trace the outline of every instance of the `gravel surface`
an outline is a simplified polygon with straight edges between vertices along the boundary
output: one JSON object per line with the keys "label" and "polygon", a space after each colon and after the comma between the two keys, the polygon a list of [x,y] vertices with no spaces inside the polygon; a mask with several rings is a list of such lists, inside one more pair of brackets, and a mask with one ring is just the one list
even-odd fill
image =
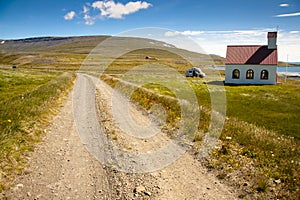
{"label": "gravel surface", "polygon": [[108,182],[106,170],[87,150],[81,142],[77,134],[73,117],[72,100],[72,94],[70,94],[66,101],[64,106],[54,120],[53,124],[48,128],[42,143],[37,146],[29,161],[29,166],[25,169],[24,174],[16,178],[13,188],[6,192],[6,197],[13,199],[111,199],[110,186]]}
{"label": "gravel surface", "polygon": [[[124,133],[113,116],[111,100],[113,91],[108,85],[90,76],[78,74],[78,78],[74,88],[75,94],[73,99],[71,93],[60,112],[55,119],[53,123],[48,129],[42,143],[39,144],[30,159],[29,164],[23,175],[17,177],[12,188],[5,193],[6,198],[17,199],[236,199],[236,195],[233,189],[221,183],[214,175],[209,173],[190,153],[179,148],[180,153],[170,162],[164,162],[163,158],[169,158],[169,155],[157,155],[158,162],[162,162],[161,168],[156,164],[152,165],[146,158],[154,152],[158,152],[173,141],[160,132],[150,138],[138,138]],[[150,124],[152,119],[134,105],[130,103],[129,108],[130,117],[140,125]],[[152,168],[146,172],[141,172],[145,168],[133,163],[142,155],[146,166]],[[120,151],[128,155],[128,162],[120,158]],[[172,156],[176,150],[171,148]],[[128,117],[128,112],[124,114],[124,118]],[[98,122],[88,122],[97,119]],[[124,103],[120,99],[120,104]],[[124,162],[121,166],[120,161]],[[118,113],[122,116],[122,112]]]}

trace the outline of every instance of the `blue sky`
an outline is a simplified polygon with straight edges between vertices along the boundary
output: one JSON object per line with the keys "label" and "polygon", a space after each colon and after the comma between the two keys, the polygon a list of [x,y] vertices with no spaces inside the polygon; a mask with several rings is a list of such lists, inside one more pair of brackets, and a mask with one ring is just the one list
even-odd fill
{"label": "blue sky", "polygon": [[131,1],[117,0],[100,1],[94,0],[90,1],[86,0],[54,0],[50,1],[42,0],[0,0],[0,39],[11,39],[41,36],[65,36],[88,35],[117,35],[121,32],[136,28],[151,27],[156,27],[169,29],[173,30],[175,34],[181,34],[190,37],[200,44],[207,53],[212,53],[225,56],[226,49],[226,45],[235,44],[266,44],[266,31],[279,30],[278,42],[279,48],[279,58],[284,61],[289,54],[289,61],[300,61],[300,10],[300,0],[225,0],[174,0],[170,1],[158,0],[147,0],[143,1],[129,0]]}

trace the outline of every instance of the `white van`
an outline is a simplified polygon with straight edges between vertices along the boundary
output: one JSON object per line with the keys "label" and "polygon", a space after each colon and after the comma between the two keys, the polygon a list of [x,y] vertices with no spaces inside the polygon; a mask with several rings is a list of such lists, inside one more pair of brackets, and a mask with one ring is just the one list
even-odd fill
{"label": "white van", "polygon": [[186,77],[198,77],[203,78],[205,77],[205,73],[200,70],[202,69],[198,68],[194,67],[195,68],[191,68],[186,71]]}

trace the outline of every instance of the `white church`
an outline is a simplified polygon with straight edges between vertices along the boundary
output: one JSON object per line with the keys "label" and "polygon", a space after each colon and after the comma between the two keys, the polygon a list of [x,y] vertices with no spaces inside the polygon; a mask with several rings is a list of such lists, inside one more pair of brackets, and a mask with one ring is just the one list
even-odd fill
{"label": "white church", "polygon": [[268,84],[276,84],[277,80],[277,67],[278,63],[277,46],[277,32],[268,32],[267,39],[268,37],[268,45],[241,45],[227,46],[226,58],[225,75],[225,84],[245,84],[243,85],[252,84],[257,84],[261,85]]}

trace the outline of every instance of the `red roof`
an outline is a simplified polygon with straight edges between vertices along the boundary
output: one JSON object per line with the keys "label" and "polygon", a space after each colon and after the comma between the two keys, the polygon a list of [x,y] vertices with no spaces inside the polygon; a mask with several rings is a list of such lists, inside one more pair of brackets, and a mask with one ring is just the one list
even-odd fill
{"label": "red roof", "polygon": [[227,46],[226,60],[226,64],[253,64],[276,65],[278,64],[277,49],[268,49],[268,46]]}

